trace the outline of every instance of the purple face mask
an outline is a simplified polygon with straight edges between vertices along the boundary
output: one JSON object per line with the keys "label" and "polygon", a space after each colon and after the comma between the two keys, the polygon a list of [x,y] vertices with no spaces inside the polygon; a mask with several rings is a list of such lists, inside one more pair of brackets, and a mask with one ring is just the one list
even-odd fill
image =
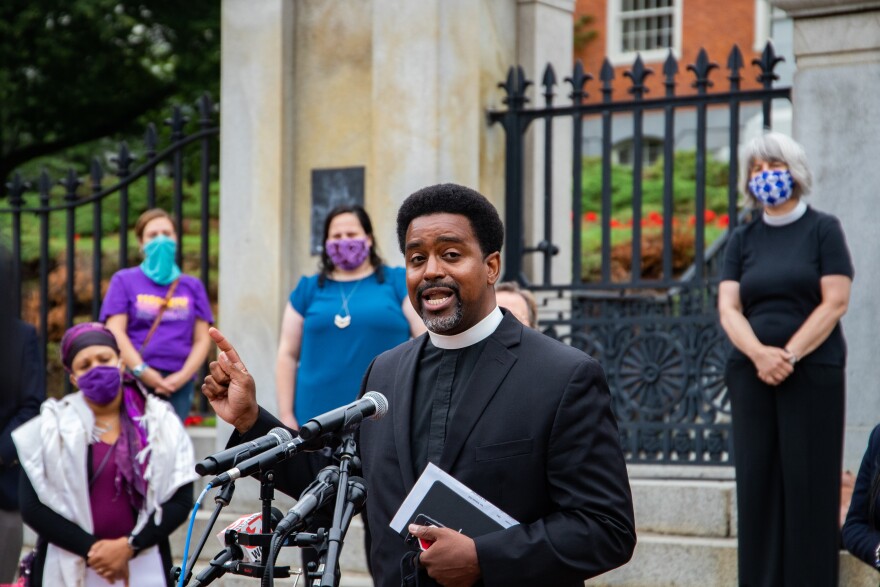
{"label": "purple face mask", "polygon": [[114,366],[96,366],[77,378],[77,385],[87,399],[93,403],[100,406],[107,405],[115,399],[119,392],[121,384],[121,377],[119,369]]}
{"label": "purple face mask", "polygon": [[367,243],[366,239],[339,239],[341,240],[327,241],[325,244],[325,249],[333,264],[340,269],[349,271],[357,268],[366,260],[370,252],[370,248]]}

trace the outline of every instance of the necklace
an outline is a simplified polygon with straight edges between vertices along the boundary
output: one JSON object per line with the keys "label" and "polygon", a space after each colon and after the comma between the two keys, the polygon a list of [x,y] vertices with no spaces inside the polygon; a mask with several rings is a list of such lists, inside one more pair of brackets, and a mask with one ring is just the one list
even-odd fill
{"label": "necklace", "polygon": [[100,440],[100,437],[114,429],[115,424],[112,420],[108,421],[101,420],[101,421],[96,419],[94,425],[92,432],[92,442],[96,442]]}
{"label": "necklace", "polygon": [[98,431],[102,434],[108,432],[114,428],[114,423],[112,420],[108,421],[98,420],[96,419],[95,423],[95,427],[96,431]]}
{"label": "necklace", "polygon": [[360,284],[362,280],[359,280],[349,294],[345,295],[343,286],[340,282],[340,294],[342,302],[340,312],[344,312],[344,315],[337,313],[334,318],[334,324],[340,329],[347,328],[351,322],[351,317],[348,305],[348,301],[355,292]]}

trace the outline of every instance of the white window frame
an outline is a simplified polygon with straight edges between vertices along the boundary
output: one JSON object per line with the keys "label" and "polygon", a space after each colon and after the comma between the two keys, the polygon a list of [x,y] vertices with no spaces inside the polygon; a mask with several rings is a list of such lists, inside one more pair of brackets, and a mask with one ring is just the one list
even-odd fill
{"label": "white window frame", "polygon": [[[630,65],[635,61],[637,55],[641,55],[642,61],[646,63],[653,62],[661,62],[665,60],[670,52],[668,48],[640,51],[623,52],[622,47],[622,0],[609,0],[607,6],[607,40],[606,55],[613,66]],[[673,56],[677,59],[681,58],[683,0],[673,0],[673,33],[672,50]]]}
{"label": "white window frame", "polygon": [[772,7],[768,0],[755,0],[755,15],[754,30],[753,51],[760,53],[764,48],[771,35]]}

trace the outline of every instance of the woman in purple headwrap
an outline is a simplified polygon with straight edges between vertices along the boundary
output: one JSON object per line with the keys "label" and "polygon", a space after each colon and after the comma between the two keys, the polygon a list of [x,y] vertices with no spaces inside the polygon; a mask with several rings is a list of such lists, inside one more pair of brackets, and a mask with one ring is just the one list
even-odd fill
{"label": "woman in purple headwrap", "polygon": [[130,586],[171,584],[168,573],[172,561],[167,537],[185,520],[193,502],[194,458],[192,444],[170,405],[151,395],[143,394],[136,385],[122,380],[118,345],[112,333],[99,323],[84,323],[69,329],[61,342],[62,362],[78,391],[59,400],[49,399],[42,405],[40,415],[12,432],[23,471],[20,488],[22,518],[40,535],[31,577],[33,585],[86,586],[127,582]]}

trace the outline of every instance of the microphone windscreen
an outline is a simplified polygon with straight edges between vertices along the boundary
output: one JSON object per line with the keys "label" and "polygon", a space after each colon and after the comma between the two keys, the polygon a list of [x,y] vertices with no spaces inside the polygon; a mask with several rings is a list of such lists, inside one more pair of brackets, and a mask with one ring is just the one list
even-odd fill
{"label": "microphone windscreen", "polygon": [[293,440],[293,436],[291,432],[287,429],[282,427],[275,427],[270,430],[268,434],[276,436],[280,440],[279,444],[284,444]]}
{"label": "microphone windscreen", "polygon": [[363,395],[364,399],[369,399],[376,403],[377,408],[375,414],[369,417],[373,419],[379,419],[385,416],[388,410],[388,402],[386,397],[382,394],[376,391],[370,391]]}

